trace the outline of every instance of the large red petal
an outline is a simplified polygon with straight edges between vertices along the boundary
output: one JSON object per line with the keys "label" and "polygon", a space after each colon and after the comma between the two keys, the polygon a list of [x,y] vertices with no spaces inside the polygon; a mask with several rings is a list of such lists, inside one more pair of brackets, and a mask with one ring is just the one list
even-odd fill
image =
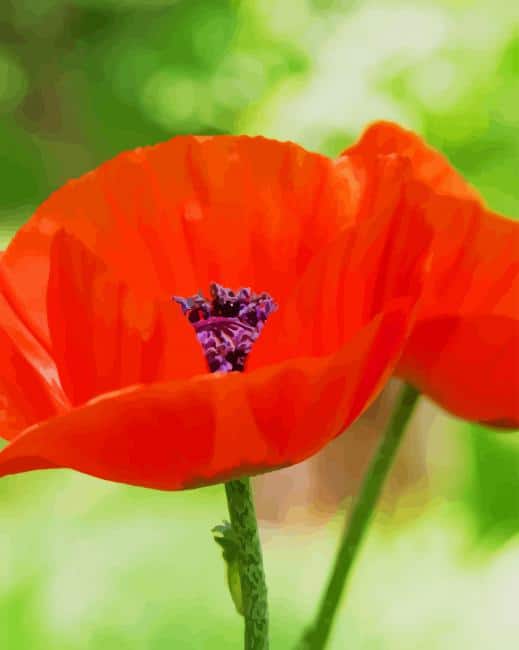
{"label": "large red petal", "polygon": [[173,294],[188,295],[207,288],[209,281],[217,281],[228,286],[248,285],[259,291],[275,287],[277,299],[281,301],[315,252],[353,219],[351,200],[353,177],[336,173],[335,164],[325,157],[307,152],[296,145],[259,138],[219,136],[206,138],[179,137],[160,145],[124,153],[81,178],[66,185],[50,197],[16,236],[6,252],[0,281],[21,319],[29,324],[40,340],[49,344],[45,299],[52,236],[63,227],[103,259],[115,275],[138,292],[151,292],[163,298]]}
{"label": "large red petal", "polygon": [[63,466],[110,480],[160,489],[172,490],[203,485],[272,469],[300,461],[315,452],[339,433],[360,414],[381,388],[396,361],[408,327],[408,306],[397,301],[386,313],[380,315],[332,356],[320,358],[295,359],[250,373],[200,376],[187,381],[137,387],[106,395],[63,415],[26,430],[0,452],[0,476],[47,467]]}
{"label": "large red petal", "polygon": [[160,301],[151,292],[138,294],[112,275],[104,263],[80,241],[62,230],[55,236],[52,247],[48,291],[48,315],[53,355],[59,370],[62,383],[73,405],[82,404],[97,395],[135,384],[180,379],[207,372],[207,365],[192,328],[171,298]]}

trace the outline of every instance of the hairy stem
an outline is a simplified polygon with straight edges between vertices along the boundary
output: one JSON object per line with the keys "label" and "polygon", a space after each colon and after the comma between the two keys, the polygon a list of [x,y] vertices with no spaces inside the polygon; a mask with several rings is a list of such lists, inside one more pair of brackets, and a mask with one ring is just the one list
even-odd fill
{"label": "hairy stem", "polygon": [[268,650],[269,644],[267,592],[260,541],[251,487],[249,478],[226,482],[225,487],[232,528],[237,539],[239,550],[239,567],[243,604],[243,613],[245,621],[244,642],[244,650]]}
{"label": "hairy stem", "polygon": [[372,517],[381,492],[406,428],[419,397],[418,391],[409,385],[403,385],[397,404],[378,448],[365,475],[358,495],[353,507],[336,555],[333,568],[315,620],[298,646],[299,650],[322,650],[326,646],[338,607],[356,557],[358,553]]}

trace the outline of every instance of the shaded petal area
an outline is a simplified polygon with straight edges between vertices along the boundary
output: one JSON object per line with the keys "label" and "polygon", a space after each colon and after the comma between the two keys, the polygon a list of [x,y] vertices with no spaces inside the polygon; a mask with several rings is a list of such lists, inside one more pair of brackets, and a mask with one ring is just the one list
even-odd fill
{"label": "shaded petal area", "polygon": [[434,231],[433,254],[420,318],[442,314],[457,314],[500,315],[519,320],[519,223],[485,209],[478,202],[461,200],[450,197],[433,197],[424,208],[425,217]]}
{"label": "shaded petal area", "polygon": [[448,410],[462,418],[510,428],[519,428],[519,224],[485,210],[478,203],[442,198],[437,205],[430,205],[431,215],[429,220],[435,227],[434,256],[417,323],[396,372],[410,381]]}
{"label": "shaded petal area", "polygon": [[519,428],[519,328],[517,319],[495,315],[470,315],[462,317],[448,316],[433,318],[418,322],[410,337],[397,372],[446,409],[462,418],[505,428]]}
{"label": "shaded petal area", "polygon": [[0,437],[10,439],[30,425],[63,412],[69,404],[63,392],[58,377],[58,373],[54,362],[18,319],[3,295],[0,294]]}
{"label": "shaded petal area", "polygon": [[67,467],[108,480],[167,490],[195,487],[272,469],[300,461],[315,452],[339,433],[366,408],[369,401],[381,388],[398,356],[407,330],[407,307],[395,304],[392,310],[380,315],[335,354],[327,357],[295,359],[247,374],[235,373],[200,376],[187,381],[135,387],[100,397],[63,415],[27,429],[0,452],[0,476],[46,467]]}
{"label": "shaded petal area", "polygon": [[227,286],[277,287],[277,299],[282,301],[315,252],[334,237],[340,229],[353,221],[353,175],[337,175],[333,161],[292,144],[257,138],[224,136],[206,137],[181,136],[159,145],[124,153],[77,180],[68,183],[49,198],[17,234],[5,253],[0,285],[21,319],[44,345],[51,345],[45,302],[52,238],[62,227],[99,256],[115,276],[138,293],[150,293],[163,299],[172,294],[189,295],[206,288],[211,280]]}
{"label": "shaded petal area", "polygon": [[47,300],[49,325],[53,352],[63,386],[73,405],[82,404],[97,395],[134,384],[185,378],[208,371],[201,348],[185,318],[170,300],[160,301],[150,292],[138,294],[112,275],[102,260],[91,252],[80,240],[61,229],[54,238],[51,249],[51,260]]}
{"label": "shaded petal area", "polygon": [[247,367],[252,369],[289,358],[304,356],[320,356],[332,354],[396,300],[405,298],[407,302],[409,327],[422,289],[426,264],[432,237],[432,227],[426,222],[422,207],[428,196],[427,189],[412,180],[408,161],[397,156],[376,158],[369,163],[367,179],[359,205],[359,218],[356,226],[345,230],[314,257],[300,278],[288,300],[280,305],[279,311],[271,315],[264,331],[252,350]]}

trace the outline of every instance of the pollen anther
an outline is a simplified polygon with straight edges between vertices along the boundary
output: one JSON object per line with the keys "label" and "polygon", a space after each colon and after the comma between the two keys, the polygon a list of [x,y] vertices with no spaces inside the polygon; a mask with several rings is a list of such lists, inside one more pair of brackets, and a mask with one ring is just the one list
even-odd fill
{"label": "pollen anther", "polygon": [[214,282],[210,286],[211,299],[207,299],[200,293],[188,298],[174,296],[173,300],[179,304],[195,331],[197,338],[201,344],[211,372],[243,371],[247,357],[262,330],[269,315],[277,309],[277,305],[268,293],[254,294],[250,288],[241,288],[235,292]]}

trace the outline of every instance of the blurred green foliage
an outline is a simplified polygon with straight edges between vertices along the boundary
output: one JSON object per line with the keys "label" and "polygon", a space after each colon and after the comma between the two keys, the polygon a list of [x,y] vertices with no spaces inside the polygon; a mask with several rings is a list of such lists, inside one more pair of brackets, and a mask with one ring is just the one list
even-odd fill
{"label": "blurred green foliage", "polygon": [[[180,133],[258,133],[295,141],[326,154],[336,154],[357,136],[364,124],[376,118],[394,119],[417,130],[442,151],[479,188],[493,209],[519,218],[519,4],[505,0],[392,0],[382,3],[371,0],[4,0],[0,5],[0,245],[5,245],[16,228],[54,188],[125,148],[156,142]],[[225,591],[223,569],[209,531],[225,514],[221,491],[215,489],[170,495],[111,485],[62,472],[4,479],[0,485],[0,647],[10,650],[142,650],[239,648],[240,622]],[[519,645],[517,618],[509,605],[518,599],[512,578],[519,565],[519,448],[517,438],[472,427],[457,427],[447,432],[458,444],[451,479],[441,482],[431,467],[434,500],[416,520],[386,530],[382,521],[375,530],[351,593],[351,609],[339,621],[332,648],[383,649],[511,648]],[[275,648],[288,648],[308,616],[327,567],[338,526],[311,534],[284,530],[267,535],[266,555],[271,587]],[[467,566],[463,555],[469,547],[474,565]]]}

